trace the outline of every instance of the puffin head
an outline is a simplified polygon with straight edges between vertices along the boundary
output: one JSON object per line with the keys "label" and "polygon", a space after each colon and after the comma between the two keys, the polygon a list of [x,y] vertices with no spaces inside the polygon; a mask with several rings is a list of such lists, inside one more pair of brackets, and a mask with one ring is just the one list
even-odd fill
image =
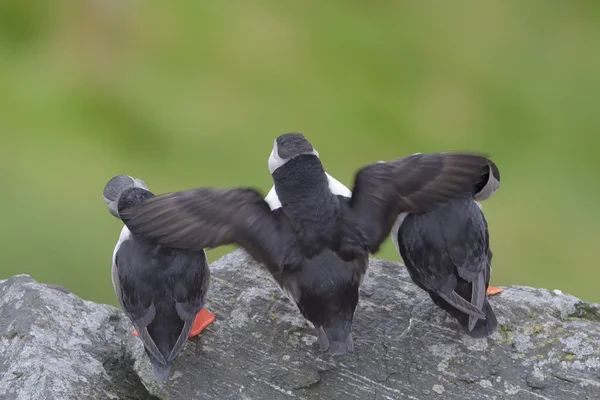
{"label": "puffin head", "polygon": [[119,175],[111,178],[105,186],[103,193],[103,200],[107,205],[110,213],[117,218],[119,218],[118,207],[120,197],[127,189],[134,188],[139,188],[148,191],[147,187],[141,179],[137,179],[127,175]]}
{"label": "puffin head", "polygon": [[479,184],[475,188],[474,196],[474,200],[478,202],[483,201],[488,199],[499,189],[500,185],[500,175],[499,170],[495,163],[488,159],[488,170]]}
{"label": "puffin head", "polygon": [[268,161],[268,166],[271,174],[277,169],[292,159],[304,154],[314,155],[318,158],[319,154],[305,137],[300,133],[287,133],[277,137],[274,141],[273,148]]}

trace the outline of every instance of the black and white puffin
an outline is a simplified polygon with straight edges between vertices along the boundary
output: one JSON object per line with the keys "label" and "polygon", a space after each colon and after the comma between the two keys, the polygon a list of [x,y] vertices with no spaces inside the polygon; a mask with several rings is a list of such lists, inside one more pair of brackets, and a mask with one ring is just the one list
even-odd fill
{"label": "black and white puffin", "polygon": [[[343,260],[333,251],[325,248],[321,253],[308,260],[302,269],[295,271],[273,271],[273,277],[283,292],[298,308],[304,317],[314,325],[321,351],[334,355],[341,355],[354,350],[352,331],[352,323],[354,314],[359,298],[359,287],[362,282],[368,266],[368,255],[360,257],[348,262]],[[326,173],[329,189],[336,196],[341,196],[343,200],[352,197],[352,192],[340,182]],[[282,205],[273,186],[265,199],[269,205],[276,218],[284,218],[279,214],[283,213]]]}
{"label": "black and white puffin", "polygon": [[[204,249],[188,250],[170,248],[150,242],[132,233],[124,226],[114,250],[112,261],[112,281],[117,298],[122,308],[135,327],[134,334],[140,338],[153,367],[157,378],[161,381],[168,381],[172,364],[181,351],[187,339],[199,334],[204,328],[214,321],[214,315],[204,308],[205,299],[209,287],[210,273]],[[122,211],[154,197],[142,180],[125,175],[112,177],[105,187],[103,197],[111,214],[119,219]]]}
{"label": "black and white puffin", "polygon": [[451,200],[473,192],[473,188],[487,171],[488,159],[481,155],[465,153],[441,153],[413,155],[389,162],[371,164],[360,169],[354,177],[354,188],[350,197],[340,196],[333,193],[317,152],[301,133],[289,133],[276,137],[268,163],[281,211],[274,213],[259,191],[244,187],[224,189],[200,188],[160,195],[118,212],[121,218],[133,234],[173,248],[197,250],[228,244],[236,244],[244,248],[253,258],[267,267],[272,275],[302,271],[311,259],[329,249],[346,262],[368,257],[369,253],[376,253],[389,234],[397,216],[403,212],[424,212]]}
{"label": "black and white puffin", "polygon": [[490,160],[488,172],[474,188],[474,194],[447,202],[430,211],[421,213],[402,213],[398,216],[391,233],[395,247],[402,258],[413,281],[422,289],[428,292],[434,303],[454,317],[468,335],[477,338],[487,337],[495,331],[497,326],[496,316],[486,296],[498,293],[503,290],[489,286],[492,254],[490,249],[488,227],[479,202],[487,199],[495,193],[500,184],[499,168]]}

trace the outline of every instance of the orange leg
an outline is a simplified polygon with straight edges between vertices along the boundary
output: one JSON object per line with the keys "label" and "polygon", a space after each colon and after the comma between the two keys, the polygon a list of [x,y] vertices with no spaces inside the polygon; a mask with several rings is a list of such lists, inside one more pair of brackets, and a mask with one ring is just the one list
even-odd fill
{"label": "orange leg", "polygon": [[[209,311],[204,307],[196,316],[193,325],[192,329],[190,333],[189,338],[196,336],[202,332],[205,328],[215,321],[215,315]],[[137,330],[134,330],[133,335],[138,336]]]}
{"label": "orange leg", "polygon": [[494,287],[490,285],[487,290],[487,295],[490,296],[496,295],[503,292],[504,290],[500,288],[496,287]]}

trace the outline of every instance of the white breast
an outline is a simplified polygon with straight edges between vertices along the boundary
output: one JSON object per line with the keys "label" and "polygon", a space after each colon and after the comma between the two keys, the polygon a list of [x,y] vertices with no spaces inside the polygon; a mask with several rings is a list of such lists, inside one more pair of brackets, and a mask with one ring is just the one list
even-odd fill
{"label": "white breast", "polygon": [[126,226],[123,226],[117,243],[113,251],[112,260],[111,275],[111,279],[113,286],[115,292],[120,304],[121,302],[121,293],[118,280],[118,274],[116,262],[116,255],[121,245],[124,241],[128,240],[130,236],[130,232]]}
{"label": "white breast", "polygon": [[393,242],[398,253],[399,255],[400,253],[398,239],[398,233],[401,226],[405,219],[408,215],[409,213],[404,212],[406,213],[400,213],[397,218],[392,228],[391,233],[391,238]]}
{"label": "white breast", "polygon": [[127,226],[124,225],[121,231],[120,236],[116,245],[113,252],[112,261],[113,265],[115,264],[116,258],[116,254],[121,245],[124,241],[128,240],[130,236],[130,232],[127,227]]}

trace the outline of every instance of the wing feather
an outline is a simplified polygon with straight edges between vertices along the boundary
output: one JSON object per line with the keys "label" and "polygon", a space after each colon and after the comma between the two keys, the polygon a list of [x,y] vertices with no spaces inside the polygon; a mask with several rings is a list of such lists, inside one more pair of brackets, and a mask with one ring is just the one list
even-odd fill
{"label": "wing feather", "polygon": [[485,319],[485,314],[468,301],[463,298],[454,291],[449,295],[447,295],[444,293],[439,292],[438,295],[459,310],[464,312],[472,318],[479,319]]}
{"label": "wing feather", "polygon": [[433,154],[416,154],[390,162],[378,162],[362,168],[355,176],[353,193],[350,203],[352,218],[347,218],[351,224],[359,225],[362,238],[350,238],[346,245],[346,252],[359,252],[356,246],[367,247],[371,253],[377,252],[382,242],[387,238],[398,215],[403,212],[416,213],[428,211],[450,200],[466,196],[472,196],[475,187],[488,172],[488,159],[482,155],[466,153],[435,153]]}
{"label": "wing feather", "polygon": [[434,293],[450,305],[468,316],[468,329],[472,330],[479,319],[485,319],[484,306],[486,295],[488,257],[486,231],[476,216],[481,210],[469,199],[455,201],[426,213],[412,214],[407,217],[403,225],[399,226],[398,237],[399,250],[413,280],[422,288]]}
{"label": "wing feather", "polygon": [[[486,290],[485,273],[486,272],[482,271],[472,283],[472,289],[471,304],[478,310],[483,311],[484,304],[486,299]],[[473,330],[479,318],[470,315],[469,318],[468,326],[469,332]]]}
{"label": "wing feather", "polygon": [[180,256],[181,260],[178,260],[184,269],[179,269],[183,274],[180,279],[175,282],[170,290],[175,301],[175,310],[178,316],[184,323],[180,333],[170,353],[167,357],[167,361],[171,362],[178,356],[189,337],[195,319],[197,315],[204,306],[205,299],[209,288],[210,276],[210,272],[205,252],[203,250],[201,257],[200,254],[190,256],[188,255]]}
{"label": "wing feather", "polygon": [[286,234],[288,226],[273,216],[268,205],[258,191],[248,188],[217,189],[199,188],[190,190],[159,195],[138,205],[119,211],[119,215],[133,234],[172,248],[194,250],[199,250],[229,244],[236,244],[241,246],[258,261],[272,268],[299,263],[298,259],[293,260],[295,244],[295,236]]}
{"label": "wing feather", "polygon": [[[138,333],[138,335],[149,352],[156,360],[164,364],[166,361],[146,328],[152,323],[156,315],[156,310],[151,298],[142,295],[131,286],[136,284],[124,273],[123,268],[119,267],[120,258],[119,256],[120,250],[115,253],[112,275],[113,284],[117,297],[122,309],[131,321]],[[121,245],[123,250],[127,252],[128,244],[129,243],[125,242]]]}

